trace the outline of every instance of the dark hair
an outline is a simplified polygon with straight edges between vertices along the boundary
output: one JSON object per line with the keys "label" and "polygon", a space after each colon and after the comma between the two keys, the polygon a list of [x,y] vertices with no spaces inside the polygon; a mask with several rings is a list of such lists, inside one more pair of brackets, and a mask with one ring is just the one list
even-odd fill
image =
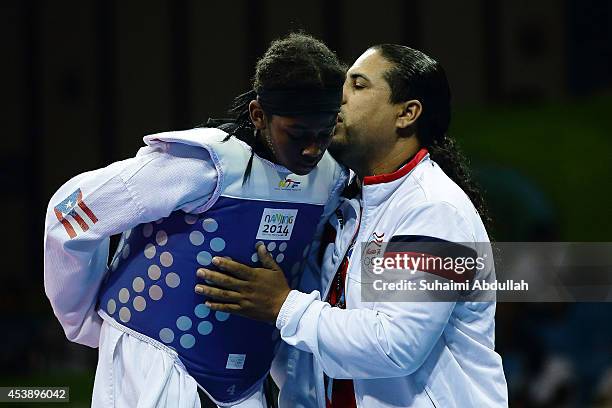
{"label": "dark hair", "polygon": [[[235,98],[228,112],[232,119],[210,120],[206,126],[216,126],[234,136],[247,143],[253,147],[256,139],[254,126],[250,119],[248,106],[251,101],[257,98],[257,93],[263,89],[270,90],[301,89],[318,89],[341,88],[344,83],[346,68],[337,57],[324,43],[305,33],[291,33],[285,37],[274,40],[265,53],[257,62],[251,90],[240,95]],[[253,156],[251,156],[245,174],[245,181],[249,174]]]}
{"label": "dark hair", "polygon": [[385,72],[384,76],[391,89],[390,103],[398,103],[414,99],[419,100],[423,108],[421,114],[416,123],[416,135],[421,145],[429,150],[431,157],[442,169],[468,196],[480,214],[485,225],[489,226],[491,223],[484,198],[478,186],[472,179],[467,160],[460,150],[454,138],[449,135],[448,131],[451,118],[451,92],[445,72],[441,65],[436,61],[422,52],[406,46],[391,44],[383,44],[372,47],[394,66]]}

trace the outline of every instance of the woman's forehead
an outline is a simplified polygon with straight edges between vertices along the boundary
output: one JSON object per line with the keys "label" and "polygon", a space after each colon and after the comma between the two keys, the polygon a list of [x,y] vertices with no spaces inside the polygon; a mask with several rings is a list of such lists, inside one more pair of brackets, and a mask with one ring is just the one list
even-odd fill
{"label": "woman's forehead", "polygon": [[312,114],[293,116],[283,116],[273,115],[272,120],[276,120],[279,125],[289,127],[300,129],[302,128],[306,130],[314,128],[327,128],[335,125],[337,116],[337,113],[315,113],[317,114]]}

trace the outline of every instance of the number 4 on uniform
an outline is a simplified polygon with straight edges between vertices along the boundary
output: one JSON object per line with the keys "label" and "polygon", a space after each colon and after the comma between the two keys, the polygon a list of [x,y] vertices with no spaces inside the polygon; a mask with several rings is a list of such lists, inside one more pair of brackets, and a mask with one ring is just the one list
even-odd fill
{"label": "number 4 on uniform", "polygon": [[234,395],[235,393],[236,386],[235,384],[231,386],[226,390],[229,395]]}

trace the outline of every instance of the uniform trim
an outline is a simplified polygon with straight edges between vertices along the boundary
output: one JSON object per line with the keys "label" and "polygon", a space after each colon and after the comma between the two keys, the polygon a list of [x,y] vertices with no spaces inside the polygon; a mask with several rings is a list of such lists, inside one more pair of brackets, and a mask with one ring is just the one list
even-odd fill
{"label": "uniform trim", "polygon": [[[402,257],[407,256],[412,259],[411,265],[411,269],[417,269],[423,272],[434,274],[453,281],[462,282],[473,279],[476,271],[476,265],[464,266],[463,272],[455,271],[453,267],[449,265],[450,268],[442,267],[442,263],[450,260],[469,259],[476,260],[478,254],[474,249],[462,244],[441,239],[436,237],[417,235],[396,235],[390,240],[385,249],[384,257],[394,258],[398,256]],[[423,260],[418,266],[414,264],[414,260],[418,260],[419,258]],[[436,260],[442,261],[436,264]],[[432,261],[430,264],[428,260]]]}
{"label": "uniform trim", "polygon": [[369,185],[385,183],[397,180],[405,176],[419,164],[424,157],[428,154],[428,150],[425,148],[421,148],[413,158],[407,163],[395,172],[373,176],[368,176],[364,177],[363,182],[364,185]]}

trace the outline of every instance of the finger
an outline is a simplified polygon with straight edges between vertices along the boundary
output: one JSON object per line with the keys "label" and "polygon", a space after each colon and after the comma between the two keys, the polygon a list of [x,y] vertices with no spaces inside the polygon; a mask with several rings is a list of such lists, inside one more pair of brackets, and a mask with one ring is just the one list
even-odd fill
{"label": "finger", "polygon": [[214,302],[208,302],[208,301],[204,303],[208,308],[214,311],[220,311],[230,313],[235,313],[239,314],[242,310],[241,306],[237,304],[218,303]]}
{"label": "finger", "polygon": [[220,257],[214,257],[212,260],[213,264],[223,271],[228,273],[236,278],[243,280],[249,280],[253,274],[252,269],[248,266],[243,264],[226,258]]}
{"label": "finger", "polygon": [[224,273],[222,273],[203,268],[197,269],[197,276],[205,280],[209,284],[236,291],[240,291],[244,287],[245,281],[237,279]]}
{"label": "finger", "polygon": [[216,288],[210,286],[197,284],[195,288],[196,293],[202,294],[208,298],[223,302],[238,303],[242,298],[240,293],[229,290]]}
{"label": "finger", "polygon": [[267,251],[266,246],[262,243],[257,246],[257,253],[263,267],[267,269],[280,270],[280,268],[273,258],[271,254]]}

